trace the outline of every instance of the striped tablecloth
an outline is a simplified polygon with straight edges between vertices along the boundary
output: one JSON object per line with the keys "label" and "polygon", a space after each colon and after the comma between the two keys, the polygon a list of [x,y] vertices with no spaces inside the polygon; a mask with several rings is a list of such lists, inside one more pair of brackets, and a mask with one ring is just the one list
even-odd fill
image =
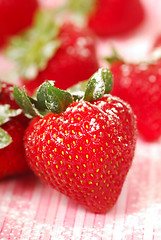
{"label": "striped tablecloth", "polygon": [[[154,143],[148,143],[138,138],[134,161],[122,190],[122,192],[116,204],[112,210],[106,214],[100,215],[89,212],[65,196],[39,181],[32,173],[24,176],[2,180],[0,182],[0,240],[12,240],[16,239],[27,240],[49,240],[122,240],[138,240],[142,239],[147,240],[157,240],[161,239],[161,140]],[[98,51],[101,55],[108,53],[108,45],[111,40],[115,45],[127,59],[136,59],[144,57],[150,49],[156,36],[161,30],[161,18],[160,14],[161,10],[161,0],[143,0],[147,13],[147,21],[137,30],[129,36],[98,41]],[[1,54],[0,59],[0,73],[2,78],[6,78],[5,70],[9,66]],[[52,1],[46,1],[47,4]]]}

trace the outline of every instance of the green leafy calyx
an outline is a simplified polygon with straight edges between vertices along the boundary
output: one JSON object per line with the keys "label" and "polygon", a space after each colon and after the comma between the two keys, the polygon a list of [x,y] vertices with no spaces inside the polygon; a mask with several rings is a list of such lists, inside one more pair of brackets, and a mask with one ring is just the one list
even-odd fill
{"label": "green leafy calyx", "polygon": [[47,108],[47,110],[58,114],[62,112],[66,109],[68,105],[72,103],[73,101],[72,95],[66,91],[62,90],[59,89],[53,86],[54,81],[47,81],[41,85],[37,93],[37,98],[40,108]]}
{"label": "green leafy calyx", "polygon": [[69,10],[77,14],[86,15],[87,15],[94,9],[96,4],[96,0],[76,0],[78,1],[73,0],[69,0],[67,6]]}
{"label": "green leafy calyx", "polygon": [[13,91],[15,99],[17,103],[23,110],[26,115],[31,118],[37,116],[42,117],[51,112],[56,113],[54,114],[59,114],[64,111],[67,107],[69,105],[73,102],[73,98],[71,94],[69,92],[61,90],[55,87],[54,86],[54,81],[46,81],[41,85],[37,91],[36,97],[34,98],[28,96],[24,88],[23,88],[21,92],[17,87],[14,87],[14,91]]}
{"label": "green leafy calyx", "polygon": [[78,83],[73,86],[69,89],[68,89],[76,99],[83,99],[90,102],[94,100],[100,99],[105,94],[107,94],[111,92],[113,85],[113,78],[112,74],[108,68],[99,68],[97,72],[93,74],[89,80],[86,80]]}
{"label": "green leafy calyx", "polygon": [[117,61],[121,62],[125,62],[123,58],[122,58],[114,47],[112,47],[112,52],[111,56],[105,57],[105,59],[110,65],[115,62],[119,62]]}
{"label": "green leafy calyx", "polygon": [[27,79],[31,79],[36,77],[39,71],[45,69],[46,66],[50,58],[54,56],[55,53],[61,44],[58,38],[59,29],[58,25],[54,21],[54,17],[52,12],[45,10],[43,11],[38,11],[33,24],[33,27],[28,30],[24,32],[19,36],[12,38],[9,46],[6,51],[7,56],[15,62],[17,67],[17,71],[20,76]]}
{"label": "green leafy calyx", "polygon": [[109,69],[105,68],[101,68],[94,74],[93,75],[88,82],[87,86],[85,91],[84,100],[88,101],[92,102],[91,101],[99,99],[105,94],[107,94],[111,92],[113,85],[113,78],[112,74]]}
{"label": "green leafy calyx", "polygon": [[54,81],[45,81],[37,90],[35,98],[28,96],[24,88],[20,91],[16,86],[13,91],[15,99],[17,103],[23,110],[25,114],[29,117],[33,117],[37,116],[42,117],[51,112],[56,113],[54,114],[59,114],[65,111],[68,106],[73,102],[82,100],[91,102],[91,101],[99,99],[105,94],[109,94],[112,89],[113,83],[113,78],[111,73],[108,68],[101,68],[87,81],[81,82],[66,91],[58,89],[59,88],[54,87]]}

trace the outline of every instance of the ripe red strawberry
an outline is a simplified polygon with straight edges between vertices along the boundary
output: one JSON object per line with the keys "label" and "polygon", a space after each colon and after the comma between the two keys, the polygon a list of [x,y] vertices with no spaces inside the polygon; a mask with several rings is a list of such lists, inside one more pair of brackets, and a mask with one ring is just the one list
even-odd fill
{"label": "ripe red strawberry", "polygon": [[[73,102],[73,96],[67,92],[57,89],[52,86],[52,82],[45,82],[39,89],[37,93],[37,100],[28,97],[27,102],[31,101],[31,110],[34,114],[36,109],[32,109],[33,103],[43,114],[43,108],[47,111],[45,116],[37,117],[32,120],[26,131],[25,138],[25,148],[28,161],[31,168],[40,179],[62,193],[77,201],[77,202],[93,212],[102,213],[110,210],[117,201],[127,174],[131,165],[134,153],[136,138],[136,123],[134,115],[129,105],[128,105],[120,99],[104,93],[109,93],[112,86],[112,76],[108,69],[101,69],[90,78],[84,97]],[[23,89],[22,94],[17,88],[14,92],[18,103],[23,107],[27,114],[25,102],[21,100],[27,97]],[[74,98],[77,96],[73,94]]]}
{"label": "ripe red strawberry", "polygon": [[126,33],[134,29],[135,28],[143,21],[144,17],[144,10],[140,0],[90,0],[87,5],[87,1],[80,1],[70,0],[69,3],[69,7],[73,10],[79,12],[84,12],[87,14],[87,18],[88,26],[97,34],[104,37],[114,35]]}
{"label": "ripe red strawberry", "polygon": [[114,86],[112,92],[112,94],[117,96],[128,102],[132,106],[133,110],[137,117],[137,124],[138,130],[140,134],[145,140],[149,141],[153,141],[158,139],[161,135],[161,95],[160,91],[161,87],[161,59],[148,63],[141,63],[137,64],[131,63],[127,63],[120,60],[112,62],[110,68],[114,78]]}
{"label": "ripe red strawberry", "polygon": [[33,17],[38,7],[38,3],[37,0],[24,0],[26,1],[18,0],[0,0],[0,45],[4,44],[9,38],[10,37],[18,33],[28,27],[32,24]]}
{"label": "ripe red strawberry", "polygon": [[[15,55],[19,58],[15,61],[18,61],[21,76],[22,74],[22,85],[26,85],[26,90],[32,94],[39,85],[46,80],[55,79],[55,86],[62,89],[65,89],[78,82],[79,81],[87,79],[98,69],[98,62],[96,54],[94,35],[86,28],[81,28],[68,22],[58,27],[53,21],[53,16],[45,12],[40,14],[37,18],[35,22],[35,27],[24,35],[26,36],[21,39],[17,39],[13,46],[12,50],[9,54],[13,56],[14,60],[15,60]],[[16,55],[15,53],[15,47],[19,53]],[[33,35],[34,40],[28,40],[31,39]],[[40,29],[42,24],[42,30]]]}
{"label": "ripe red strawberry", "polygon": [[14,175],[21,174],[28,171],[29,169],[25,156],[25,153],[23,143],[24,132],[27,126],[29,121],[28,120],[22,113],[21,115],[22,112],[16,103],[13,96],[13,86],[5,83],[1,83],[0,102],[0,113],[1,111],[0,118],[0,179],[5,177]]}

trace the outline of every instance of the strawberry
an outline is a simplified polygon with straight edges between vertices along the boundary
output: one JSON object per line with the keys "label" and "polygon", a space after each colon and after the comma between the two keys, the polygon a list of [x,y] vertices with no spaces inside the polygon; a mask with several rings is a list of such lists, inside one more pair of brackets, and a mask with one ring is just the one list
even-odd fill
{"label": "strawberry", "polygon": [[128,63],[120,59],[116,58],[111,64],[110,69],[113,75],[114,79],[114,86],[112,92],[112,94],[117,96],[128,102],[132,106],[133,110],[137,117],[137,124],[138,130],[143,139],[149,141],[154,141],[158,139],[161,135],[161,96],[160,92],[161,86],[161,59],[155,60],[151,62],[132,63]]}
{"label": "strawberry", "polygon": [[87,5],[87,1],[77,0],[78,1],[72,0],[70,0],[68,4],[69,9],[78,13],[83,13],[86,17],[88,26],[98,35],[104,37],[126,33],[127,33],[135,28],[143,21],[145,13],[142,5],[140,1],[140,0],[104,0],[89,0]]}
{"label": "strawberry", "polygon": [[25,85],[28,92],[32,94],[35,90],[43,81],[53,79],[55,80],[55,86],[64,89],[69,87],[79,81],[89,78],[98,68],[98,63],[93,35],[88,29],[79,27],[68,22],[58,26],[53,20],[53,15],[45,11],[39,13],[36,18],[34,27],[26,33],[20,38],[15,39],[12,49],[9,49],[8,54],[10,57],[17,61],[23,81],[21,85]]}
{"label": "strawberry", "polygon": [[24,132],[28,124],[28,119],[23,115],[21,110],[16,103],[13,96],[13,86],[9,84],[3,82],[1,83],[0,102],[0,113],[1,111],[0,120],[0,179],[4,178],[5,177],[14,175],[21,174],[28,171],[29,169],[27,162],[25,158],[25,153],[23,143]]}
{"label": "strawberry", "polygon": [[38,3],[37,0],[24,0],[26,1],[18,0],[10,0],[8,1],[4,0],[0,0],[0,37],[1,35],[0,41],[0,45],[4,44],[9,38],[10,37],[16,34],[30,26],[31,26],[33,18],[34,15],[38,7]]}
{"label": "strawberry", "polygon": [[98,213],[103,213],[109,211],[117,201],[127,174],[130,168],[134,154],[136,139],[136,122],[135,117],[129,105],[120,99],[109,94],[112,87],[112,76],[110,71],[105,68],[100,68],[90,79],[86,89],[85,94],[71,93],[55,88],[52,81],[45,81],[39,88],[35,99],[28,97],[23,88],[22,92],[17,88],[14,89],[14,95],[17,102],[23,108],[25,113],[31,114],[35,117],[30,123],[26,131],[24,140],[27,158],[31,168],[42,181],[50,185],[57,190],[73,199],[91,211]]}

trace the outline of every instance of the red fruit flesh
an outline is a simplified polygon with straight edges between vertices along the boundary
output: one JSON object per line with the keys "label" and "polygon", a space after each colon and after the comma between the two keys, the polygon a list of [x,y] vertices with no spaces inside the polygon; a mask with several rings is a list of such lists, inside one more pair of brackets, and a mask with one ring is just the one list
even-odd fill
{"label": "red fruit flesh", "polygon": [[139,65],[131,64],[124,64],[117,62],[112,64],[110,68],[114,78],[114,86],[111,94],[118,96],[129,103],[133,109],[137,117],[137,124],[140,135],[147,141],[153,141],[158,139],[161,135],[161,95],[160,91],[161,87],[161,71],[160,73],[161,65],[161,59],[152,64],[137,64]]}
{"label": "red fruit flesh", "polygon": [[140,24],[144,18],[144,12],[143,7],[141,4],[140,0],[97,0],[95,11],[90,14],[88,24],[90,28],[94,30],[95,33],[103,37],[120,34],[126,33],[132,30]]}
{"label": "red fruit flesh", "polygon": [[0,0],[0,28],[1,44],[5,42],[11,36],[17,34],[21,31],[28,27],[32,24],[33,17],[38,7],[38,3],[37,0],[10,0],[8,1],[4,0]]}
{"label": "red fruit flesh", "polygon": [[131,165],[135,147],[136,137],[136,125],[135,118],[129,106],[122,102],[120,99],[108,95],[102,99],[93,103],[81,102],[74,103],[67,108],[65,112],[60,115],[50,114],[41,119],[37,118],[32,121],[26,131],[25,138],[25,147],[28,161],[31,168],[39,178],[59,191],[73,199],[91,211],[98,213],[102,213],[108,211],[116,202],[121,191],[123,183]]}
{"label": "red fruit flesh", "polygon": [[40,84],[46,80],[51,80],[51,79],[55,80],[55,86],[61,89],[66,89],[71,86],[80,81],[88,79],[98,68],[98,63],[95,46],[95,41],[91,32],[87,29],[82,29],[71,24],[68,23],[63,25],[61,29],[58,37],[61,41],[61,45],[54,56],[49,61],[46,68],[42,71],[39,72],[38,76],[34,79],[30,81],[24,81],[26,89],[29,93],[33,93]]}

